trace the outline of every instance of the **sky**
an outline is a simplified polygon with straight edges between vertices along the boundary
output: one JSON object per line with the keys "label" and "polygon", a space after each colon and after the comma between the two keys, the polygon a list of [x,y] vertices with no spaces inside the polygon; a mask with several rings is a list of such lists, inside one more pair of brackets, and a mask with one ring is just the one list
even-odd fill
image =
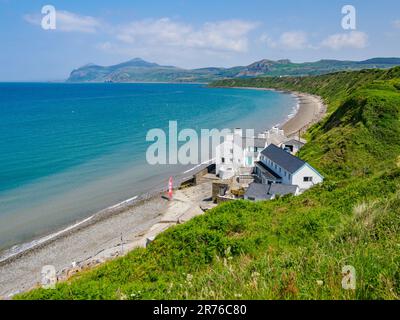
{"label": "sky", "polygon": [[[159,0],[115,0],[111,1],[97,0],[44,0],[0,0],[0,81],[54,81],[66,79],[72,70],[88,63],[111,65],[138,57],[164,65],[172,65],[185,68],[214,67],[228,67],[248,64],[263,59],[289,59],[295,62],[316,61],[322,59],[362,60],[374,57],[400,57],[400,0],[351,0],[347,1],[333,0],[326,1],[304,0]],[[43,7],[50,5],[55,9],[55,29],[42,28],[42,20],[49,24],[47,12],[42,13]],[[342,14],[342,8],[350,4],[356,12],[346,10]]]}

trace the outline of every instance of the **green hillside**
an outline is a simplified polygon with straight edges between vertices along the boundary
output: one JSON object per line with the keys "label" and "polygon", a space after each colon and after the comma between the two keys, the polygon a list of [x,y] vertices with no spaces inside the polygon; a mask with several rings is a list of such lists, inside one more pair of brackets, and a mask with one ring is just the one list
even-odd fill
{"label": "green hillside", "polygon": [[[268,87],[314,93],[323,97],[329,105],[328,116],[307,132],[309,142],[300,153],[300,157],[306,160],[324,174],[327,181],[298,197],[285,197],[269,202],[255,203],[240,201],[223,204],[204,215],[164,232],[146,249],[135,250],[126,256],[74,277],[70,282],[58,284],[56,290],[39,289],[16,297],[26,299],[400,299],[400,68],[339,73],[305,78],[265,78],[216,82],[214,86],[241,86]],[[342,269],[346,264],[354,266],[357,273],[357,288],[353,291],[344,290],[341,285]]]}
{"label": "green hillside", "polygon": [[344,70],[353,70],[383,68],[389,68],[400,65],[400,58],[375,58],[363,61],[322,60],[314,62],[294,63],[287,59],[275,61],[265,59],[253,63],[247,66],[240,66],[229,68],[222,68],[214,67],[195,69],[185,69],[172,66],[163,66],[145,61],[139,58],[136,58],[129,61],[115,65],[109,66],[102,66],[89,64],[72,71],[67,82],[199,82],[206,83],[217,80],[228,78],[253,78],[257,76],[295,76],[318,75]]}

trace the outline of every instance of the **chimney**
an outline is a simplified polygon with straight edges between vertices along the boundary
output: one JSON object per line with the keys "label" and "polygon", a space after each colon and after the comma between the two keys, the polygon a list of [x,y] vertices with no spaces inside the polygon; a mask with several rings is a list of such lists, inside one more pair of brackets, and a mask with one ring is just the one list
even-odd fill
{"label": "chimney", "polygon": [[237,135],[241,137],[243,136],[243,130],[240,128],[236,128],[234,129],[234,133],[235,137]]}

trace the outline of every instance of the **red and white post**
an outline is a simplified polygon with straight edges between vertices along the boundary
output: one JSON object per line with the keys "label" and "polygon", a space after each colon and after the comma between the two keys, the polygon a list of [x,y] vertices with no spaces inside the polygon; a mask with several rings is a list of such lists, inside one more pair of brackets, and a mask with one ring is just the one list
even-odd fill
{"label": "red and white post", "polygon": [[169,201],[170,200],[172,200],[173,194],[173,179],[171,176],[169,179],[168,190]]}

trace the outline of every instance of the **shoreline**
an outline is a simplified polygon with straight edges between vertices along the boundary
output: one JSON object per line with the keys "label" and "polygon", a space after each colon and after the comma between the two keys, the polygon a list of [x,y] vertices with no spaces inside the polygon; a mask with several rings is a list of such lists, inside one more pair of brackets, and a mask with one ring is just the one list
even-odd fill
{"label": "shoreline", "polygon": [[[7,257],[0,256],[0,287],[0,297],[10,298],[15,294],[35,288],[40,280],[41,267],[45,265],[55,265],[59,279],[66,280],[73,274],[79,271],[96,266],[106,261],[122,255],[138,247],[146,247],[148,241],[166,229],[203,213],[199,204],[203,200],[198,197],[209,193],[207,182],[196,186],[188,188],[189,197],[181,192],[182,198],[169,202],[161,196],[166,193],[167,185],[160,186],[151,192],[140,194],[104,209],[84,219],[57,231],[24,244],[5,250],[2,254],[17,248],[25,249]],[[295,95],[299,101],[293,116],[288,115],[287,119],[279,128],[285,130],[285,135],[289,138],[296,132],[304,130],[325,116],[326,108],[321,98],[303,93],[263,88],[239,88],[244,89],[276,91]],[[182,177],[175,177],[174,182],[174,188],[208,166],[212,159],[206,164],[201,164],[181,173]],[[30,244],[34,244],[30,247],[23,247]],[[188,178],[183,176],[191,173]]]}
{"label": "shoreline", "polygon": [[[144,192],[115,204],[109,206],[101,210],[96,212],[89,216],[73,223],[59,228],[47,234],[38,237],[30,241],[15,245],[9,248],[0,251],[0,267],[5,264],[14,260],[32,251],[65,237],[72,233],[91,226],[96,223],[109,218],[133,207],[138,206],[144,202],[160,197],[167,192],[167,181],[164,182],[166,183],[155,186],[151,192]],[[192,175],[199,171],[203,170],[205,166],[208,166],[212,160],[211,160],[195,166],[177,175],[173,176],[174,182],[174,189],[179,185],[191,178],[191,176],[183,177],[193,171]]]}
{"label": "shoreline", "polygon": [[[287,138],[298,138],[298,133],[303,134],[313,125],[323,119],[326,114],[327,110],[326,104],[321,97],[316,95],[295,91],[286,90],[270,88],[244,87],[226,87],[228,88],[252,90],[270,91],[294,95],[298,102],[297,107],[292,117],[289,115],[283,124],[278,124],[277,126],[284,131]],[[224,86],[219,88],[225,88]]]}
{"label": "shoreline", "polygon": [[[167,201],[167,181],[157,185],[152,191],[138,195],[106,208],[78,222],[24,244],[13,247],[2,252],[3,254],[15,247],[24,249],[10,255],[0,261],[0,299],[9,299],[14,295],[34,288],[40,283],[41,275],[41,268],[45,265],[55,265],[58,279],[67,280],[77,268],[81,269],[91,268],[121,255],[121,247],[124,248],[124,254],[138,247],[146,247],[147,241],[173,225],[189,220],[186,215],[193,216],[205,213],[198,207],[194,214],[192,208],[201,200],[197,199],[195,203],[190,203],[192,199],[182,196],[171,201]],[[179,193],[177,189],[184,183],[192,179],[194,175],[208,167],[212,161],[212,159],[174,176],[174,193]],[[192,197],[196,198],[202,192],[197,192]],[[189,207],[181,204],[186,202],[190,202]],[[209,194],[209,188],[203,194]],[[32,243],[31,247],[23,247]],[[181,213],[176,218],[176,212]]]}
{"label": "shoreline", "polygon": [[296,114],[291,118],[286,121],[280,128],[285,131],[285,135],[289,138],[293,138],[297,137],[299,140],[301,135],[305,133],[311,126],[317,123],[323,119],[327,112],[327,108],[322,98],[318,96],[299,92],[291,92],[296,96],[298,100],[298,108]]}

